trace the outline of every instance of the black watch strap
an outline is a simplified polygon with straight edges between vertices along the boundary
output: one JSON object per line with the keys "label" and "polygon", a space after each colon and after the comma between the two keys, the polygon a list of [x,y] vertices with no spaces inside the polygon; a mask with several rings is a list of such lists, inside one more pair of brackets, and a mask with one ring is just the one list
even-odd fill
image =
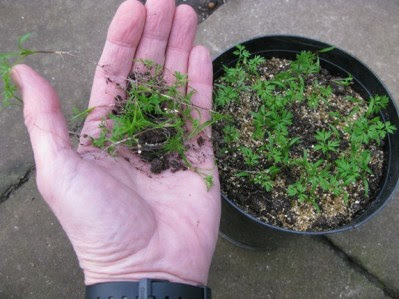
{"label": "black watch strap", "polygon": [[167,299],[211,299],[211,290],[205,286],[196,286],[179,283],[174,283],[163,280],[143,279],[138,282],[112,282],[102,283],[86,286],[86,299]]}

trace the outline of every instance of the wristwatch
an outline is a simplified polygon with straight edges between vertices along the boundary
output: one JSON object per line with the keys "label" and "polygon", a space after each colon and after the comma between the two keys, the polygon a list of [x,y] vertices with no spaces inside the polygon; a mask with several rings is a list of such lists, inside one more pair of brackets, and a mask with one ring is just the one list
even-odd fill
{"label": "wristwatch", "polygon": [[174,283],[164,280],[146,279],[142,279],[137,282],[112,282],[102,283],[86,286],[86,299],[211,299],[211,289],[205,286],[196,286],[179,283]]}

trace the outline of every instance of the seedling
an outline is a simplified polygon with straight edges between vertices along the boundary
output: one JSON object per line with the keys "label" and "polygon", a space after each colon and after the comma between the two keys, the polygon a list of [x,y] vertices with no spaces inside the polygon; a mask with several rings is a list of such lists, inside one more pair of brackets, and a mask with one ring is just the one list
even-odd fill
{"label": "seedling", "polygon": [[270,175],[266,172],[260,172],[256,174],[255,175],[253,181],[254,179],[254,183],[259,185],[263,188],[268,192],[270,192],[273,188],[273,181]]}
{"label": "seedling", "polygon": [[368,108],[366,114],[367,117],[369,117],[374,114],[378,113],[381,109],[385,109],[387,107],[389,100],[387,96],[376,96],[370,98]]}
{"label": "seedling", "polygon": [[[369,184],[373,153],[372,149],[380,145],[387,135],[392,133],[397,129],[389,121],[383,122],[379,116],[381,110],[387,108],[389,97],[376,95],[366,101],[352,91],[349,96],[344,92],[350,89],[353,82],[351,74],[347,78],[326,77],[327,72],[321,68],[318,55],[333,50],[334,46],[316,52],[304,51],[298,54],[292,62],[279,61],[275,63],[266,61],[263,57],[257,56],[252,57],[246,48],[240,45],[234,53],[238,57],[234,66],[224,67],[225,73],[217,82],[215,93],[215,108],[221,113],[232,114],[230,118],[215,126],[223,136],[224,143],[228,143],[228,150],[217,152],[222,169],[227,169],[225,176],[232,175],[240,181],[240,185],[254,184],[269,194],[275,194],[296,200],[302,205],[310,204],[316,212],[322,212],[325,207],[323,197],[341,201],[346,205],[353,203],[353,189],[369,197],[370,188]],[[259,70],[275,69],[277,64],[281,67],[281,71],[273,71],[265,80],[265,74]],[[338,85],[343,96],[334,93]],[[249,95],[252,102],[244,101]],[[246,131],[245,136],[241,131],[244,126]],[[303,123],[303,128],[298,127],[298,123]],[[289,182],[281,180],[289,178]]]}
{"label": "seedling", "polygon": [[353,80],[353,79],[352,75],[347,76],[349,77],[344,78],[340,78],[332,80],[334,82],[339,85],[346,86],[348,86],[352,84]]}
{"label": "seedling", "polygon": [[17,88],[12,81],[11,76],[11,71],[13,66],[17,64],[22,63],[26,57],[33,55],[40,54],[56,54],[62,56],[66,54],[71,56],[70,52],[57,51],[39,50],[35,50],[29,49],[25,47],[25,43],[30,37],[31,33],[27,33],[19,38],[17,43],[18,49],[16,52],[0,53],[0,74],[3,84],[3,89],[2,98],[0,101],[0,107],[6,107],[12,104],[14,99],[22,105],[22,99],[16,94]]}
{"label": "seedling", "polygon": [[331,151],[336,152],[338,147],[339,147],[339,141],[335,140],[328,140],[332,137],[332,132],[326,131],[322,130],[324,131],[317,131],[316,134],[315,139],[319,142],[314,148],[315,150],[319,150],[324,154],[325,154]]}
{"label": "seedling", "polygon": [[239,130],[235,127],[231,125],[226,125],[223,129],[224,137],[223,137],[225,142],[230,143],[238,140],[240,136]]}
{"label": "seedling", "polygon": [[259,162],[259,156],[250,149],[245,147],[241,147],[240,150],[242,153],[244,157],[244,162],[249,166],[254,166],[258,164]]}
{"label": "seedling", "polygon": [[216,106],[224,106],[237,99],[239,95],[238,93],[233,87],[229,86],[224,86],[219,84],[218,86],[219,88],[218,93],[215,97],[215,102]]}
{"label": "seedling", "polygon": [[[174,73],[175,83],[171,85],[167,85],[164,80],[163,68],[153,62],[140,60],[146,69],[144,73],[133,72],[127,79],[126,97],[115,96],[115,106],[112,113],[103,119],[100,125],[100,134],[96,138],[91,137],[92,145],[101,149],[112,155],[117,155],[119,148],[123,146],[137,153],[144,161],[152,162],[151,171],[158,173],[170,167],[174,171],[190,168],[202,177],[208,188],[213,187],[213,176],[208,174],[205,170],[198,169],[191,163],[186,154],[189,142],[191,142],[201,134],[205,128],[211,125],[212,121],[201,122],[192,115],[200,116],[204,109],[196,106],[190,102],[195,90],[185,94],[179,90],[185,90],[187,82],[187,76],[178,72]],[[29,32],[18,39],[18,51],[0,54],[0,73],[3,83],[3,97],[0,103],[3,108],[13,103],[13,99],[22,104],[22,100],[16,95],[17,88],[12,82],[10,73],[13,66],[21,62],[28,56],[38,54],[55,54],[62,55],[71,53],[58,51],[34,50],[26,48],[24,44],[30,36]],[[74,109],[73,114],[73,120],[87,117],[96,107],[92,107],[81,111]],[[228,100],[235,95],[234,90],[228,89],[221,97]],[[223,118],[220,114],[211,110],[215,121]],[[113,122],[112,129],[107,124],[107,118]],[[203,141],[198,140],[198,146]],[[190,130],[186,125],[190,124]]]}
{"label": "seedling", "polygon": [[[212,121],[200,123],[199,119],[193,117],[194,112],[199,118],[204,110],[192,104],[191,99],[195,91],[185,94],[179,91],[184,89],[187,83],[187,76],[178,72],[174,74],[175,82],[168,86],[164,80],[164,73],[162,67],[150,61],[140,60],[139,62],[145,66],[146,72],[133,72],[127,79],[128,87],[124,90],[127,96],[115,98],[116,102],[114,110],[108,117],[113,123],[112,128],[108,127],[105,118],[100,126],[101,132],[97,138],[92,138],[93,145],[106,151],[111,155],[117,155],[120,147],[129,149],[136,153],[145,161],[151,163],[151,172],[158,173],[169,168],[173,171],[189,168],[202,176],[208,188],[212,187],[214,178],[203,170],[197,169],[192,164],[186,154],[188,148],[187,144],[197,138],[203,132],[205,128],[211,125]],[[226,127],[227,132],[238,134],[233,127]],[[220,119],[220,115],[215,113],[215,120]],[[239,135],[230,137],[235,140]],[[190,123],[190,130],[186,125]],[[200,141],[197,142],[201,146]]]}

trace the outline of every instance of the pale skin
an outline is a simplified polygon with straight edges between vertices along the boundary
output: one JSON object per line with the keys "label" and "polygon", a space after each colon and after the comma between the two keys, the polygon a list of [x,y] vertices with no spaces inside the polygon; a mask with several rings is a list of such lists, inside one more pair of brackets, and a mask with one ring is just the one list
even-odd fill
{"label": "pale skin", "polygon": [[[210,172],[214,178],[214,186],[208,191],[202,177],[190,170],[173,173],[169,170],[157,175],[148,176],[148,167],[133,153],[121,148],[118,157],[112,157],[90,145],[90,138],[83,138],[77,150],[72,148],[65,119],[61,112],[58,96],[48,82],[26,65],[18,65],[13,68],[12,75],[22,94],[24,105],[24,118],[30,137],[36,163],[38,188],[47,203],[55,214],[73,245],[84,273],[86,285],[112,281],[136,281],[143,278],[155,278],[196,285],[206,285],[209,269],[217,238],[220,216],[220,189],[217,170],[214,164],[210,128],[204,133],[205,143],[200,149],[187,153],[195,166]],[[136,0],[128,0],[121,4],[109,28],[106,43],[95,73],[89,107],[96,107],[86,120],[81,135],[97,136],[101,119],[109,114],[114,103],[114,96],[122,91],[113,84],[106,83],[108,77],[124,86],[126,78],[130,71],[142,67],[132,59],[148,59],[164,65],[167,82],[172,82],[175,71],[188,74],[188,89],[193,88],[196,92],[192,99],[193,104],[206,109],[198,116],[202,122],[209,118],[207,111],[212,106],[212,63],[208,50],[201,46],[193,46],[197,19],[192,7],[184,5],[175,8],[174,0],[148,0],[145,7]]]}

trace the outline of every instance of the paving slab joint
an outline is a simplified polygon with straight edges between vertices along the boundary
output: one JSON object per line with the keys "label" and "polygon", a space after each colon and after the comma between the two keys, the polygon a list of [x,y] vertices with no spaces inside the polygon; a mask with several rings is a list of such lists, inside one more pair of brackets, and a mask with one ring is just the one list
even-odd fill
{"label": "paving slab joint", "polygon": [[347,265],[355,271],[359,273],[369,280],[373,284],[377,287],[381,289],[387,297],[394,298],[399,298],[399,290],[386,285],[380,278],[371,272],[356,258],[346,253],[343,249],[338,246],[328,237],[324,236],[317,239],[324,244],[334,251],[336,255],[340,257]]}
{"label": "paving slab joint", "polygon": [[10,198],[10,196],[14,193],[27,182],[28,182],[34,171],[35,167],[36,166],[31,166],[23,176],[18,182],[9,186],[0,196],[0,204],[1,204]]}

